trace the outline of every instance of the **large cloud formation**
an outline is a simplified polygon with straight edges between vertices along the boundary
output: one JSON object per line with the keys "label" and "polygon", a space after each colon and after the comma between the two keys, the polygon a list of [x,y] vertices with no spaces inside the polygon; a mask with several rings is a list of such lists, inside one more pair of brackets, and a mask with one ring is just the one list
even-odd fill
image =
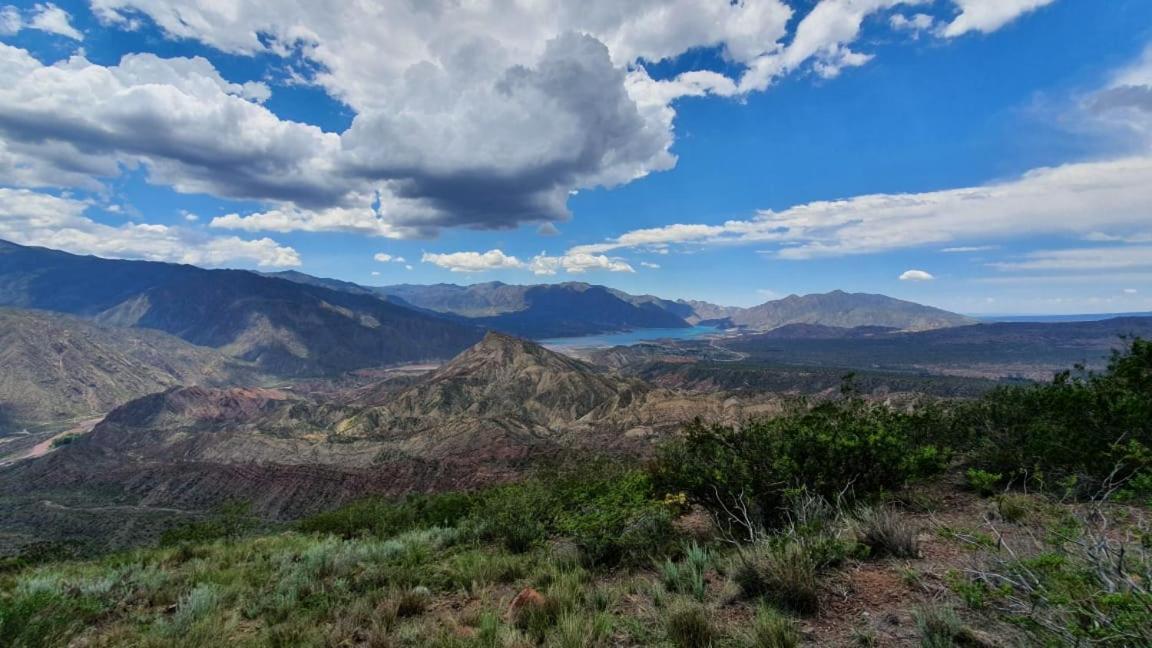
{"label": "large cloud formation", "polygon": [[[343,231],[398,238],[433,235],[443,227],[506,228],[567,219],[567,196],[579,189],[616,186],[673,166],[675,99],[706,94],[730,96],[762,90],[783,75],[808,69],[827,78],[871,59],[854,48],[865,20],[924,0],[823,0],[797,21],[793,8],[781,0],[551,0],[543,2],[299,2],[295,0],[91,0],[92,11],[107,29],[134,29],[151,20],[167,37],[195,40],[226,53],[277,57],[292,83],[315,84],[355,113],[351,126],[341,134],[282,118],[263,104],[275,90],[260,82],[230,83],[206,60],[135,54],[107,67],[78,56],[47,66],[18,48],[0,44],[0,184],[24,187],[76,187],[93,190],[128,167],[146,166],[150,180],[182,191],[263,202],[263,210],[214,218],[213,227],[251,231]],[[1016,0],[990,14],[981,0],[955,0],[955,20],[972,24],[941,31],[948,36],[972,30],[989,31],[1044,2]],[[644,66],[707,46],[721,49],[734,76],[711,70],[691,70],[670,79],[653,79]],[[62,9],[53,8],[36,26],[78,39]],[[21,29],[26,17],[7,12],[7,29]]]}

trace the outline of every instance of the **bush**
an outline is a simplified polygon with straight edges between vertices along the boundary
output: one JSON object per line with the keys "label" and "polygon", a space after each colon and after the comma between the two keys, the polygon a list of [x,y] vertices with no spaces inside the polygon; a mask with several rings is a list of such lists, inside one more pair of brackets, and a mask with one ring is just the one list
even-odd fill
{"label": "bush", "polygon": [[780,608],[802,614],[814,614],[819,608],[818,564],[802,540],[790,539],[779,543],[761,541],[741,550],[734,579],[745,597],[762,597],[768,602]]}
{"label": "bush", "polygon": [[181,523],[166,530],[161,534],[159,542],[162,547],[205,543],[221,539],[231,543],[252,530],[257,526],[257,520],[251,513],[250,503],[243,501],[233,500],[222,503],[214,509],[207,519],[199,521]]}
{"label": "bush", "polygon": [[959,419],[967,422],[974,467],[992,474],[1001,473],[1013,483],[1051,489],[1063,484],[1075,484],[1082,494],[1091,494],[1093,490],[1116,485],[1124,481],[1152,487],[1152,379],[1152,341],[1133,339],[1121,351],[1114,351],[1105,373],[1095,374],[1079,370],[1059,374],[1049,385],[999,388],[970,406]]}
{"label": "bush", "polygon": [[665,551],[674,541],[671,508],[655,500],[650,478],[645,472],[612,464],[596,464],[555,472],[547,472],[522,482],[490,489],[482,493],[473,524],[482,538],[499,542],[512,552],[524,552],[553,535],[565,537],[577,548],[585,561],[592,566],[610,566],[625,562],[634,563]]}
{"label": "bush", "polygon": [[440,526],[455,526],[472,512],[477,499],[474,495],[466,492],[448,492],[433,494],[415,494],[399,500],[391,500],[383,498],[368,498],[350,503],[339,508],[312,516],[300,522],[298,526],[302,532],[328,534],[349,538],[367,534],[384,537],[412,529]]}
{"label": "bush", "polygon": [[676,607],[669,612],[666,621],[666,631],[668,640],[674,645],[683,648],[709,648],[717,638],[718,634],[711,622],[708,610],[700,605],[694,604]]}
{"label": "bush", "polygon": [[862,495],[899,487],[912,479],[943,470],[947,454],[933,439],[945,437],[949,418],[945,410],[927,407],[915,412],[902,412],[850,398],[809,407],[801,400],[780,417],[751,422],[739,427],[707,425],[698,420],[686,427],[684,435],[660,448],[654,471],[657,485],[663,492],[684,492],[725,521],[733,522],[736,528],[727,529],[735,535],[747,534],[755,527],[773,527],[780,523],[790,494],[800,489],[834,502],[843,495]]}
{"label": "bush", "polygon": [[959,617],[951,607],[939,606],[934,606],[921,609],[913,614],[921,639],[921,645],[925,648],[952,648],[958,645],[965,645],[964,641],[968,634]]}
{"label": "bush", "polygon": [[760,606],[757,611],[752,627],[750,645],[756,648],[794,648],[800,644],[800,637],[793,621],[773,608],[766,606]]}
{"label": "bush", "polygon": [[1003,475],[999,473],[991,473],[987,471],[975,468],[969,468],[965,474],[968,486],[974,491],[983,497],[987,497],[996,493],[999,485],[1003,479]]}
{"label": "bush", "polygon": [[908,521],[906,517],[890,508],[882,507],[864,509],[856,515],[856,524],[859,542],[869,548],[869,555],[875,557],[915,558],[920,556],[918,535],[919,529]]}

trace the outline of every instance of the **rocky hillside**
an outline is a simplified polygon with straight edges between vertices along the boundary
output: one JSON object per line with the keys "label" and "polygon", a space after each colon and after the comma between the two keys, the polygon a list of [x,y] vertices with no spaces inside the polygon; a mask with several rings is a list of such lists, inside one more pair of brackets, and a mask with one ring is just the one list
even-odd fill
{"label": "rocky hillside", "polygon": [[457,358],[411,385],[358,391],[377,395],[377,401],[267,389],[175,388],[132,401],[114,410],[88,434],[43,456],[0,470],[0,490],[12,494],[12,501],[0,507],[0,521],[20,511],[19,522],[33,533],[52,531],[52,524],[40,525],[45,494],[93,506],[93,501],[140,509],[200,510],[237,496],[248,498],[263,516],[293,518],[371,493],[391,494],[472,487],[513,479],[539,463],[578,453],[645,454],[653,441],[695,415],[718,421],[739,421],[747,414],[772,410],[773,398],[734,400],[722,394],[681,394],[625,379],[519,339],[493,333]]}
{"label": "rocky hillside", "polygon": [[327,374],[394,363],[451,357],[482,337],[482,330],[390,303],[376,297],[233,270],[206,270],[190,266],[149,262],[100,259],[0,242],[0,304],[63,312],[91,318],[110,325],[154,329],[169,333],[196,345],[215,348],[231,356],[255,363],[261,370],[278,375],[308,375]]}
{"label": "rocky hillside", "polygon": [[0,307],[0,408],[5,414],[8,426],[32,426],[103,414],[126,401],[180,384],[205,385],[259,381],[258,373],[249,365],[207,348],[194,346],[175,337],[156,331],[107,327],[60,314]]}

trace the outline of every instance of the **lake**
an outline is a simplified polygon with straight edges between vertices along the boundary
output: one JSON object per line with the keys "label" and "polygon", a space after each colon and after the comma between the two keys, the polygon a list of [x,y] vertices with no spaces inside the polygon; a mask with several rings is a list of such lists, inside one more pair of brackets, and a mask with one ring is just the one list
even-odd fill
{"label": "lake", "polygon": [[718,333],[720,329],[708,326],[697,326],[685,328],[656,328],[583,336],[542,339],[536,342],[548,348],[607,348],[615,346],[628,346],[639,343],[657,340],[686,340],[699,338]]}

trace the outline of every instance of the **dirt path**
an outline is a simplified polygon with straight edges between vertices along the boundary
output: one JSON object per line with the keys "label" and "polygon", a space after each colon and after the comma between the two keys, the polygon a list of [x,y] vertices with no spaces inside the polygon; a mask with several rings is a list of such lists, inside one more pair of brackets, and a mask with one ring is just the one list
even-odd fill
{"label": "dirt path", "polygon": [[57,439],[71,435],[83,435],[91,431],[104,417],[98,417],[77,422],[73,427],[50,436],[35,444],[25,452],[0,460],[0,466],[9,465],[22,460],[42,457],[54,449],[52,445]]}

